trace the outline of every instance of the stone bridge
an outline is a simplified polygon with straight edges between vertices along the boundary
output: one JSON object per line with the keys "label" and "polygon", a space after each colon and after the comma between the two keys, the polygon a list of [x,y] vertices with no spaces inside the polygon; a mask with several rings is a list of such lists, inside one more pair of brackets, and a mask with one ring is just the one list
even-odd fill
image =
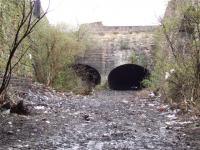
{"label": "stone bridge", "polygon": [[[76,70],[78,70],[80,75],[85,76],[86,80],[91,82],[95,84],[103,84],[107,81],[111,89],[123,90],[141,87],[141,82],[149,73],[152,67],[152,60],[151,53],[153,49],[155,49],[154,33],[158,26],[105,26],[100,22],[94,22],[96,23],[85,24],[81,26],[87,28],[92,35],[94,48],[86,50],[84,56],[76,58]],[[84,73],[79,70],[81,70],[88,70]],[[83,74],[88,74],[84,75]]]}

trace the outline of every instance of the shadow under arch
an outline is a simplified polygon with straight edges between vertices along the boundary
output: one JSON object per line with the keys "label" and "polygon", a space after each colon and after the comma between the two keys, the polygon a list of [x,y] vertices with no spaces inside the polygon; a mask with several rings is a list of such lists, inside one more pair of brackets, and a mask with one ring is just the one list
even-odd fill
{"label": "shadow under arch", "polygon": [[134,64],[124,64],[126,65],[122,65],[115,68],[111,71],[108,77],[108,84],[110,89],[115,90],[137,90],[143,88],[142,81],[150,75],[149,71],[145,68],[141,66]]}
{"label": "shadow under arch", "polygon": [[82,80],[88,82],[86,83],[92,85],[90,86],[95,86],[101,83],[101,76],[97,69],[94,68],[88,65],[82,64],[75,64],[71,67],[75,70],[76,73]]}

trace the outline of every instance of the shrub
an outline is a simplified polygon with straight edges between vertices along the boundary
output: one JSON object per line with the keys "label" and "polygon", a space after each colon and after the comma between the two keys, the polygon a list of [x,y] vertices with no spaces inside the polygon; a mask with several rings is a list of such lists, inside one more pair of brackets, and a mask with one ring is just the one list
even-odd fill
{"label": "shrub", "polygon": [[[178,10],[179,15],[175,15],[177,18],[169,18],[163,21],[161,29],[162,33],[163,34],[159,34],[160,38],[161,39],[157,45],[157,50],[155,51],[155,55],[154,59],[155,67],[150,79],[147,83],[154,89],[160,88],[165,97],[168,101],[173,102],[179,103],[180,105],[184,104],[185,109],[192,107],[200,102],[200,48],[200,36],[199,38],[200,32],[199,28],[200,26],[200,10],[199,6],[194,4],[190,5],[183,3],[182,2]],[[166,80],[165,76],[166,74],[171,75]],[[172,73],[169,73],[172,68],[176,71]],[[193,28],[193,30],[190,29]]]}

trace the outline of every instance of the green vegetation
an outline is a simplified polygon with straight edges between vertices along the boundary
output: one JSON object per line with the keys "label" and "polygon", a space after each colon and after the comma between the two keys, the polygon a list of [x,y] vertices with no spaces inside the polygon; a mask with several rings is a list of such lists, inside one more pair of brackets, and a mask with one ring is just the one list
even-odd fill
{"label": "green vegetation", "polygon": [[74,56],[84,52],[88,45],[86,45],[87,41],[84,36],[82,37],[80,31],[73,31],[69,29],[64,25],[50,26],[49,24],[42,22],[35,33],[30,40],[32,56],[34,72],[37,81],[42,83],[56,88],[62,90],[70,90],[78,86],[79,80],[75,74],[71,66],[74,62]]}
{"label": "green vegetation", "polygon": [[[3,72],[3,76],[2,81],[0,88],[0,103],[4,102],[7,94],[7,89],[9,85],[12,75],[15,70],[17,65],[21,62],[29,48],[28,44],[26,42],[27,37],[29,37],[36,25],[43,19],[47,12],[41,13],[40,8],[40,4],[36,5],[36,1],[28,1],[24,0],[16,1],[12,0],[8,2],[8,1],[3,0],[1,1],[0,2],[0,18],[1,22],[0,31],[0,42],[2,53],[1,52],[2,57],[1,62]],[[37,12],[37,15],[33,15],[36,14]]]}
{"label": "green vegetation", "polygon": [[180,108],[187,111],[190,108],[197,108],[200,110],[199,106],[200,100],[200,42],[199,44],[200,36],[200,9],[198,5],[190,5],[185,3],[181,3],[177,9],[179,15],[174,15],[177,17],[168,18],[163,21],[161,29],[157,35],[157,48],[154,54],[154,59],[155,67],[150,79],[144,82],[154,90],[160,90],[160,91],[167,101],[171,103],[171,104],[176,103],[180,106]]}
{"label": "green vegetation", "polygon": [[131,57],[131,60],[132,64],[136,64],[140,65],[144,67],[147,67],[148,65],[148,60],[147,56],[143,53],[142,52],[138,54],[133,50]]}
{"label": "green vegetation", "polygon": [[[33,16],[34,6],[32,1],[28,0],[0,0],[0,72],[4,74],[4,81],[0,89],[0,94],[8,86],[10,78],[12,74],[27,76],[30,76],[39,82],[60,90],[68,90],[81,89],[81,82],[71,67],[75,60],[75,56],[84,54],[85,50],[97,48],[97,42],[91,42],[91,37],[86,26],[82,26],[77,30],[73,30],[63,24],[55,26],[50,25],[45,17],[47,12],[43,12],[39,18]],[[164,19],[161,23],[161,28],[156,35],[157,47],[153,54],[154,58],[154,70],[151,75],[150,79],[144,81],[144,83],[157,92],[158,88],[165,98],[165,99],[171,103],[177,103],[183,106],[185,110],[200,105],[200,21],[200,7],[196,4],[186,3],[182,3],[176,7],[177,12],[173,16]],[[146,67],[148,63],[145,55],[133,53],[132,56],[132,62]],[[120,42],[120,49],[129,49],[129,43],[128,39],[122,39]]]}
{"label": "green vegetation", "polygon": [[130,49],[129,42],[129,40],[125,38],[126,39],[122,39],[120,42],[120,49],[123,50],[124,49],[125,50]]}
{"label": "green vegetation", "polygon": [[[21,18],[20,14],[22,7],[22,1],[19,1],[19,3],[14,0],[6,1],[8,0],[0,0],[0,48],[1,52],[0,57],[0,71],[3,72],[6,65],[7,60],[10,53],[9,50],[10,49],[12,48],[13,41],[15,37],[14,37],[16,33],[18,26],[18,24]],[[22,51],[27,48],[26,42],[22,44],[17,48],[19,49],[17,53],[23,53]],[[26,68],[21,67],[21,71],[17,70],[20,68],[16,68],[17,72],[15,73],[20,72]],[[14,61],[16,61],[20,54],[16,54],[16,56],[14,59]],[[22,60],[21,63],[24,63],[24,60]],[[25,29],[25,25],[23,28]]]}
{"label": "green vegetation", "polygon": [[33,16],[34,8],[34,3],[29,0],[22,0],[18,1],[14,0],[0,0],[0,72],[4,73],[6,67],[8,68],[5,75],[5,79],[6,83],[2,87],[6,89],[12,74],[23,76],[28,76],[34,78],[35,80],[48,86],[51,86],[57,89],[62,90],[73,90],[76,88],[81,86],[80,81],[71,67],[75,59],[75,55],[83,55],[86,49],[93,48],[90,41],[91,37],[86,27],[82,26],[77,30],[70,29],[67,25],[62,24],[55,26],[50,25],[47,20],[45,16],[47,12],[42,12],[39,18]]}

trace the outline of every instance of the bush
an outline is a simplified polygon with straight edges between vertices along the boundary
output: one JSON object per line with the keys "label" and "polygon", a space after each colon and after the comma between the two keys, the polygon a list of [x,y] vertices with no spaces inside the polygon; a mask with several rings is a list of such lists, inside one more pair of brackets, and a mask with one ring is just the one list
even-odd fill
{"label": "bush", "polygon": [[65,69],[64,69],[58,73],[56,78],[53,84],[53,87],[55,87],[55,89],[62,91],[75,91],[75,92],[81,89],[82,88],[83,88],[81,83],[81,79],[77,76],[73,69],[69,67],[65,67]]}
{"label": "bush", "polygon": [[[183,4],[179,10],[179,17],[173,18],[169,18],[162,22],[162,34],[159,34],[160,38],[161,39],[157,45],[157,50],[155,51],[155,55],[154,59],[155,67],[150,78],[151,79],[145,82],[154,90],[159,88],[167,100],[171,102],[175,102],[181,105],[184,104],[184,110],[192,107],[200,102],[200,48],[200,36],[199,38],[200,32],[199,28],[200,26],[200,9],[198,5],[194,5],[190,6],[185,4]],[[171,68],[176,72],[170,73]],[[166,79],[166,74],[168,76]],[[193,30],[190,29],[193,28]]]}
{"label": "bush", "polygon": [[36,80],[37,81],[60,90],[73,90],[76,88],[81,88],[81,83],[79,78],[75,74],[75,73],[71,67],[73,63],[74,65],[75,56],[79,54],[82,55],[87,48],[90,47],[89,40],[85,37],[88,37],[86,30],[81,29],[77,31],[70,30],[66,25],[51,26],[47,22],[43,22],[38,29],[38,32],[34,34],[34,38],[36,41],[30,39],[32,51],[33,61],[34,72]]}

